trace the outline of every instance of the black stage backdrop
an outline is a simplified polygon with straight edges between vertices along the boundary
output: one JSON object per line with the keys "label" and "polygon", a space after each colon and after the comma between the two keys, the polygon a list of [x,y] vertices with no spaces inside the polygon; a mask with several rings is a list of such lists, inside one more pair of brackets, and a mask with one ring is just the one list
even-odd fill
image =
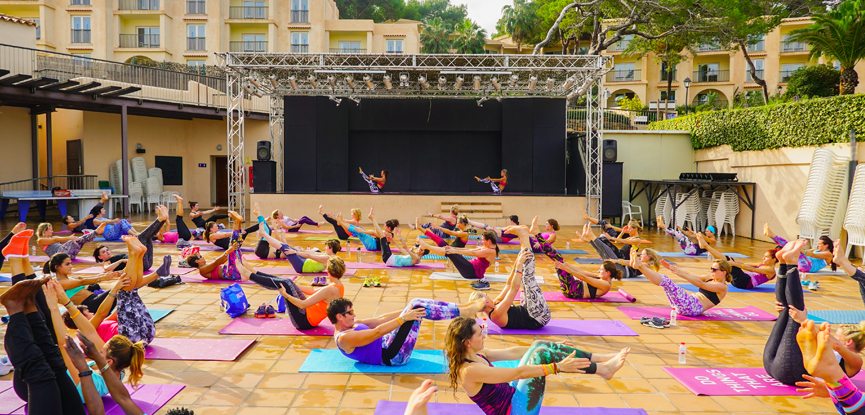
{"label": "black stage backdrop", "polygon": [[386,192],[450,193],[489,192],[489,185],[477,183],[472,176],[497,176],[501,168],[508,168],[510,178],[506,193],[564,194],[566,170],[565,147],[565,103],[563,99],[531,98],[489,100],[480,108],[473,99],[363,99],[359,106],[345,98],[338,107],[326,97],[302,97],[286,96],[285,101],[285,192],[327,192],[368,191],[368,187],[357,172],[359,166],[376,175],[384,168],[390,171]]}

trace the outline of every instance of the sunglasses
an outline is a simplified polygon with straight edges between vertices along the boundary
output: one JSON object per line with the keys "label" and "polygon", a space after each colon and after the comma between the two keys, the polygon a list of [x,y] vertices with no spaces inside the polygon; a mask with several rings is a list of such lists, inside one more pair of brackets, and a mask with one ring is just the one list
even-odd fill
{"label": "sunglasses", "polygon": [[349,310],[347,311],[339,314],[345,315],[349,315],[354,316],[355,314],[356,313],[352,310]]}
{"label": "sunglasses", "polygon": [[722,270],[720,268],[712,267],[711,266],[711,271],[718,271]]}

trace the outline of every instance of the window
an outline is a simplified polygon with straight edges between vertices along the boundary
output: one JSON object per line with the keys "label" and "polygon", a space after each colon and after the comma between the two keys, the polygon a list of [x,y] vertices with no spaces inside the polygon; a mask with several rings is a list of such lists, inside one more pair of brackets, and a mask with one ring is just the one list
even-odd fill
{"label": "window", "polygon": [[206,14],[205,0],[187,0],[187,14]]}
{"label": "window", "polygon": [[797,63],[799,64],[781,64],[781,82],[787,82],[795,71],[805,66],[805,64]]}
{"label": "window", "polygon": [[137,27],[137,43],[139,48],[155,48],[160,46],[160,27]]}
{"label": "window", "polygon": [[71,0],[70,3],[72,5],[83,6],[87,6],[91,5],[91,1],[89,0]]}
{"label": "window", "polygon": [[[667,64],[666,62],[662,62],[660,66],[660,77],[661,81],[668,81],[670,77],[668,73],[668,69]],[[672,76],[671,78],[674,82],[676,79],[676,70],[675,65],[672,70]]]}
{"label": "window", "polygon": [[620,41],[612,45],[611,50],[616,51],[624,51],[629,45],[634,38],[634,35],[625,35]]}
{"label": "window", "polygon": [[206,60],[200,59],[191,59],[187,60],[187,64],[190,69],[190,72],[198,73],[203,75],[206,74]]}
{"label": "window", "polygon": [[32,17],[34,18],[26,18],[29,20],[33,21],[36,25],[35,30],[36,28],[36,38],[37,40],[41,39],[41,30],[40,19],[36,17]]}
{"label": "window", "polygon": [[669,101],[670,102],[675,102],[676,100],[676,90],[671,90],[669,94],[669,97],[666,90],[662,90],[660,93],[660,101],[665,102]]}
{"label": "window", "polygon": [[403,39],[386,39],[386,53],[403,53]]}
{"label": "window", "polygon": [[72,26],[71,35],[71,43],[80,43],[87,44],[91,43],[91,21],[90,16],[71,16],[71,28]]}
{"label": "window", "polygon": [[718,63],[711,63],[709,64],[701,64],[698,66],[698,70],[695,74],[696,80],[698,82],[719,82],[720,66]]}
{"label": "window", "polygon": [[246,52],[263,52],[267,51],[267,43],[265,34],[242,34],[242,44],[241,51]]}
{"label": "window", "polygon": [[635,69],[633,63],[621,63],[616,65],[615,66],[613,72],[613,79],[610,81],[628,81],[635,80]]}
{"label": "window", "polygon": [[308,32],[291,32],[291,52],[296,53],[308,53]]}
{"label": "window", "polygon": [[795,42],[790,40],[788,36],[784,36],[782,43],[782,52],[801,52],[806,50],[806,44],[802,42]]}
{"label": "window", "polygon": [[[764,59],[753,59],[752,61],[754,64],[757,74],[760,79],[763,79]],[[745,62],[746,82],[754,82],[750,69],[751,69],[747,62]]]}
{"label": "window", "polygon": [[206,28],[206,24],[187,24],[187,50],[192,51],[202,51],[206,50],[206,38],[205,34]]}
{"label": "window", "polygon": [[761,52],[765,51],[765,35],[761,35],[757,38],[752,40],[747,46],[747,50],[751,52]]}
{"label": "window", "polygon": [[291,0],[291,21],[294,23],[308,23],[309,21],[308,17],[309,9],[308,4],[308,0]]}
{"label": "window", "polygon": [[360,41],[338,41],[338,50],[333,51],[331,52],[346,53],[360,53],[364,52],[362,45]]}
{"label": "window", "polygon": [[246,19],[263,19],[267,18],[267,6],[265,1],[255,0],[243,0],[243,8],[242,17]]}

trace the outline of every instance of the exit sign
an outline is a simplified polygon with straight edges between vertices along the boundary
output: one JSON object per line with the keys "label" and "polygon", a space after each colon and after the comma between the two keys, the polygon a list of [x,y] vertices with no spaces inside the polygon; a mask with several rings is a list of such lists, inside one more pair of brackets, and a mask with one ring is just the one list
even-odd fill
{"label": "exit sign", "polygon": [[205,163],[198,163],[198,167],[201,168],[206,168],[207,166],[207,164]]}

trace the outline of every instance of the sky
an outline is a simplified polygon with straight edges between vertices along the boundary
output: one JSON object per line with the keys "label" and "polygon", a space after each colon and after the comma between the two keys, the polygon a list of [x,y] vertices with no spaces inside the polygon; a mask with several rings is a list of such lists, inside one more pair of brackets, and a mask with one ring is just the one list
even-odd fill
{"label": "sky", "polygon": [[495,32],[496,23],[500,17],[502,7],[507,4],[513,4],[512,0],[450,0],[450,3],[460,5],[462,4],[467,5],[469,17],[486,30],[488,36],[492,36]]}

